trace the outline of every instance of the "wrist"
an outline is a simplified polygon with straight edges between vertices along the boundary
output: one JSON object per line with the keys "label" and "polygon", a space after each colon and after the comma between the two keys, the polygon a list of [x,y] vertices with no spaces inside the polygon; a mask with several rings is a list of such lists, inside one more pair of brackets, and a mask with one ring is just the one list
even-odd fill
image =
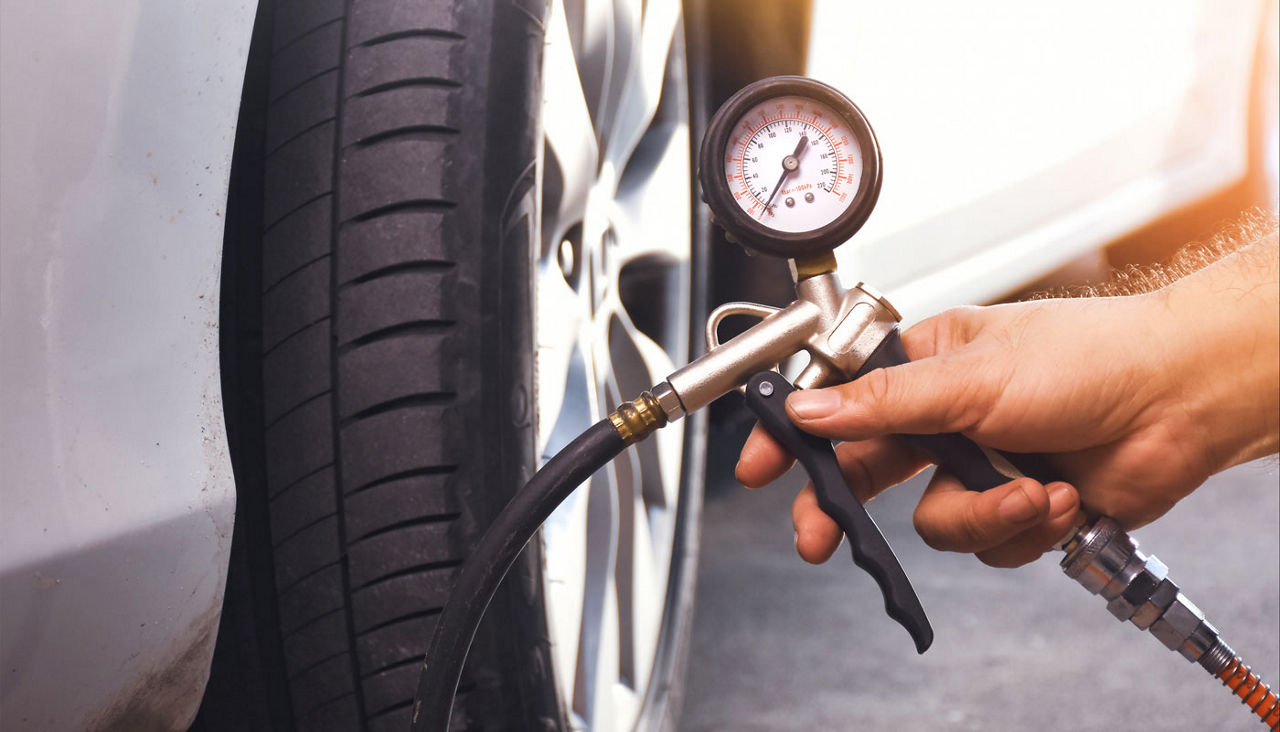
{"label": "wrist", "polygon": [[1280,291],[1278,287],[1275,238],[1236,253],[1149,296],[1155,309],[1154,320],[1164,326],[1152,329],[1170,360],[1166,367],[1173,374],[1178,405],[1198,428],[1212,472],[1276,452],[1280,438]]}

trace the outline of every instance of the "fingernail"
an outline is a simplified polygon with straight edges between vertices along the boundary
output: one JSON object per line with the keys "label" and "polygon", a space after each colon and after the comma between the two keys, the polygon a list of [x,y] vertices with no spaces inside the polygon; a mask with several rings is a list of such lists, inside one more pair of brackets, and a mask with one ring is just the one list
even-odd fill
{"label": "fingernail", "polygon": [[1049,509],[1050,517],[1057,518],[1075,509],[1076,505],[1070,486],[1066,483],[1056,482],[1048,486],[1050,504]]}
{"label": "fingernail", "polygon": [[1011,523],[1023,523],[1029,521],[1038,515],[1038,510],[1020,485],[1017,489],[1001,500],[998,509],[999,517]]}
{"label": "fingernail", "polygon": [[797,552],[799,551],[798,544],[799,538],[798,531],[793,531],[793,541],[795,548]]}
{"label": "fingernail", "polygon": [[840,405],[840,395],[830,390],[798,390],[788,397],[787,404],[796,417],[808,420],[817,419],[828,416],[837,410]]}

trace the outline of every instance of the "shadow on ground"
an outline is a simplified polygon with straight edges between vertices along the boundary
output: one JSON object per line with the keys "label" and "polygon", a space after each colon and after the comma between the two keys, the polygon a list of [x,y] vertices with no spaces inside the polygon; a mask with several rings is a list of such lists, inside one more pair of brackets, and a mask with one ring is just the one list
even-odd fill
{"label": "shadow on ground", "polygon": [[[938,553],[924,546],[911,527],[910,515],[928,476],[922,476],[874,500],[869,509],[895,549],[933,623],[937,640],[925,656],[917,656],[906,632],[886,616],[874,581],[852,564],[846,546],[825,566],[807,566],[794,554],[789,504],[804,478],[794,471],[771,488],[750,492],[733,483],[731,466],[719,465],[708,482],[692,657],[682,730],[984,730],[1261,730],[1244,706],[1199,667],[1170,652],[1148,634],[1113,619],[1102,601],[1062,575],[1053,554],[1018,570],[995,570],[968,556]],[[1274,459],[1235,468],[1214,478],[1157,523],[1135,532],[1144,549],[1165,561],[1175,579],[1241,655],[1273,685],[1280,681],[1280,493]]]}

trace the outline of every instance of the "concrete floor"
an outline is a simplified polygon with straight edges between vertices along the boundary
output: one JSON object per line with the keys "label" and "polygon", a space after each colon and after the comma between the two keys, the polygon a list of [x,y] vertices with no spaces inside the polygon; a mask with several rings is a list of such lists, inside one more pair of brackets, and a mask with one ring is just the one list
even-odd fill
{"label": "concrete floor", "polygon": [[[966,555],[938,553],[923,545],[911,526],[910,515],[926,481],[923,475],[877,499],[870,509],[910,577],[936,631],[934,646],[918,657],[905,631],[885,615],[874,580],[853,565],[846,547],[820,568],[806,565],[794,554],[789,505],[803,478],[794,471],[769,489],[749,492],[732,481],[732,465],[713,465],[707,493],[693,650],[681,730],[984,730],[1245,730],[1264,729],[1223,686],[1148,635],[1113,619],[1101,601],[1061,574],[1054,554],[1017,570],[995,570]],[[1280,681],[1280,490],[1275,459],[1245,465],[1217,476],[1158,522],[1135,532],[1144,549],[1164,560],[1174,578],[1241,655],[1273,685]]]}

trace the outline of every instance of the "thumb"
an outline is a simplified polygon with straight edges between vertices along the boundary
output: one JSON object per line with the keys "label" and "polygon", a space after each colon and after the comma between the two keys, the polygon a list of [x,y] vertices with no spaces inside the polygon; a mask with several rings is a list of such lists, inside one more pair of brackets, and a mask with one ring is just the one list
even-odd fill
{"label": "thumb", "polygon": [[930,434],[966,431],[978,424],[991,410],[1000,390],[989,373],[973,356],[955,353],[875,370],[854,381],[831,388],[795,391],[787,400],[787,411],[795,424],[806,431],[837,440],[860,440],[891,433]]}

